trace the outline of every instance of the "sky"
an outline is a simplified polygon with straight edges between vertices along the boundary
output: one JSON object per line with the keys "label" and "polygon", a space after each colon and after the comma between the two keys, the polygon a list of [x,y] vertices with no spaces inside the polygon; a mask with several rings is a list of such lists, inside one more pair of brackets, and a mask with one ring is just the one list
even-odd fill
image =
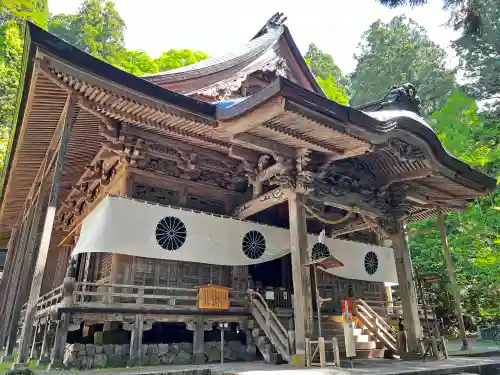
{"label": "sky", "polygon": [[[426,28],[430,38],[448,51],[450,56],[449,65],[456,65],[456,60],[448,44],[457,37],[454,31],[444,26],[449,15],[441,9],[442,0],[430,0],[426,6],[417,8],[389,9],[382,6],[375,0],[256,0],[239,2],[234,0],[184,0],[180,1],[164,0],[114,0],[117,9],[127,25],[125,40],[127,48],[142,50],[155,57],[172,48],[200,50],[213,57],[231,51],[246,43],[266,22],[275,12],[283,12],[287,18],[286,24],[303,55],[307,50],[309,43],[314,42],[320,49],[332,55],[335,61],[344,73],[352,72],[355,68],[356,63],[354,58],[361,36],[371,23],[379,19],[386,22],[398,14],[405,14]],[[77,12],[81,0],[49,0],[49,9],[52,14]]]}

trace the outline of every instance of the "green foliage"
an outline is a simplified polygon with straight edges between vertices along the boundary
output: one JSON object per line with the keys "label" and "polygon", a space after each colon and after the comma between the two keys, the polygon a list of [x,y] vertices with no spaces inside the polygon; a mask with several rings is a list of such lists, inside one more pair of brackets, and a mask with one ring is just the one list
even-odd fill
{"label": "green foliage", "polygon": [[500,92],[500,5],[497,0],[477,0],[475,4],[482,15],[480,32],[472,34],[465,34],[454,42],[454,46],[457,53],[461,60],[461,66],[469,83],[467,85],[472,94],[477,98],[482,99],[494,99],[496,105],[500,104],[500,99],[498,96]]}
{"label": "green foliage", "polygon": [[311,70],[315,76],[318,83],[325,93],[328,98],[340,104],[347,105],[349,101],[347,86],[347,79],[342,74],[341,70],[335,63],[332,56],[323,52],[313,43],[311,43],[305,56],[305,60]]}
{"label": "green foliage", "polygon": [[113,2],[101,0],[84,0],[76,14],[61,14],[50,17],[49,22],[49,31],[76,47],[94,56],[109,62],[114,63],[121,54],[124,49],[124,39],[125,23],[116,10]]}
{"label": "green foliage", "polygon": [[[500,189],[497,189],[491,196],[477,199],[470,203],[467,211],[448,215],[445,223],[458,284],[461,288],[464,312],[468,314],[478,323],[494,318],[500,306]],[[440,111],[433,113],[430,117],[430,122],[447,150],[477,169],[493,175],[497,173],[500,167],[500,120],[491,117],[486,113],[479,113],[475,100],[456,90]],[[440,273],[447,280],[442,254],[442,246],[439,233],[433,232],[415,236],[410,238],[410,246],[414,265],[423,271]],[[431,294],[432,302],[442,306],[446,313],[453,316],[453,308],[450,294],[441,286],[434,286]],[[422,222],[411,227],[426,227],[436,223]]]}
{"label": "green foliage", "polygon": [[198,51],[194,51],[187,49],[178,50],[172,49],[167,52],[162,53],[156,60],[155,58],[155,63],[158,64],[159,71],[164,71],[178,68],[183,66],[190,65],[205,59],[209,57],[205,53]]}
{"label": "green foliage", "polygon": [[500,164],[500,121],[490,118],[485,114],[478,113],[478,108],[475,100],[458,91],[454,91],[453,95],[449,98],[441,110],[430,115],[430,122],[436,131],[441,141],[450,153],[458,157],[470,165],[486,173],[495,174]]}
{"label": "green foliage", "polygon": [[49,31],[71,44],[90,54],[126,71],[135,75],[144,75],[177,68],[197,62],[208,57],[205,53],[187,49],[164,52],[160,57],[153,59],[143,51],[126,50],[124,42],[125,23],[117,11],[112,1],[98,0],[84,0],[81,6],[76,14],[60,14],[51,17],[49,21]]}
{"label": "green foliage", "polygon": [[324,92],[327,97],[331,100],[343,105],[348,105],[349,99],[345,88],[337,84],[337,81],[331,76],[327,76],[325,80],[319,76],[316,78],[320,86]]}
{"label": "green foliage", "polygon": [[[443,0],[443,8],[451,12],[448,24],[453,26],[457,29],[463,29],[464,33],[470,35],[480,32],[482,23],[483,11],[476,0]],[[427,4],[430,0],[377,0],[382,4],[391,8],[407,6],[415,7]]]}
{"label": "green foliage", "polygon": [[454,86],[454,71],[446,68],[446,52],[429,39],[424,29],[412,20],[399,16],[394,18],[388,24],[376,20],[363,35],[362,40],[359,46],[360,52],[356,57],[357,65],[351,79],[351,104],[355,106],[382,99],[393,86],[400,86],[408,82],[414,84],[423,103],[423,114],[427,115],[437,110],[451,93]]}
{"label": "green foliage", "polygon": [[46,29],[49,12],[48,7],[47,0],[0,0],[0,8],[2,23],[5,21],[14,19],[21,20],[29,20]]}
{"label": "green foliage", "polygon": [[19,24],[15,19],[3,22],[0,26],[0,173],[2,173],[4,166],[5,158],[10,139],[10,131],[13,120],[19,79],[19,73],[22,57],[23,46],[21,34],[22,31]]}
{"label": "green foliage", "polygon": [[[133,74],[140,75],[148,74],[179,67],[197,62],[209,56],[201,52],[188,50],[170,50],[154,60],[142,51],[131,51],[126,49],[124,43],[125,23],[116,10],[113,1],[95,0],[84,0],[76,14],[59,14],[50,17],[48,23],[49,31],[71,44],[92,55]],[[0,174],[2,173],[15,109],[23,49],[23,28],[25,20],[31,20],[43,27],[47,27],[48,11],[46,0],[0,0]]]}

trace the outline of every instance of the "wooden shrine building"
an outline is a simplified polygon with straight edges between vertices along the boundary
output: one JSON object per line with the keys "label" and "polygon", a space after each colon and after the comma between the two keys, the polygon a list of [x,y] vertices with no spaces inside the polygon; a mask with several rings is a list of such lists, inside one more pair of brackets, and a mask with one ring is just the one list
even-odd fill
{"label": "wooden shrine building", "polygon": [[[326,98],[300,54],[280,14],[276,15],[240,50],[174,70],[139,78],[104,63],[31,24],[27,27],[22,77],[13,140],[6,165],[1,194],[1,246],[8,249],[0,291],[0,338],[8,358],[18,340],[17,364],[26,364],[30,356],[51,361],[52,366],[100,367],[130,363],[182,363],[218,360],[215,349],[207,343],[220,341],[216,327],[228,328],[228,359],[240,360],[277,353],[283,360],[303,365],[307,339],[316,338],[310,264],[312,260],[334,256],[345,266],[316,276],[319,293],[332,299],[322,306],[322,313],[331,316],[340,314],[340,299],[364,299],[366,305],[384,307],[388,299],[384,282],[398,283],[410,351],[418,351],[421,328],[404,225],[465,208],[468,199],[484,196],[495,187],[495,180],[478,172],[446,152],[434,132],[418,114],[419,100],[411,84],[392,90],[386,100],[357,109],[338,104]],[[390,338],[381,338],[384,347],[398,349]],[[324,229],[325,240],[316,239]]]}

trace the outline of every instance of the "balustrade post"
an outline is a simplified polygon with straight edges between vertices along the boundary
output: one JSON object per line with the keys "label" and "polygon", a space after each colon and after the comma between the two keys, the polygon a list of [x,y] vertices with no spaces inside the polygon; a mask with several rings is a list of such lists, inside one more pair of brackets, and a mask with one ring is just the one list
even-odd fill
{"label": "balustrade post", "polygon": [[[62,313],[61,317],[58,321],[54,342],[53,352],[49,368],[61,368],[63,365],[64,352],[71,318],[71,313]],[[66,273],[66,275],[63,281],[62,292],[62,300],[61,307],[68,307],[75,303],[74,292],[76,288],[76,259],[71,257]]]}
{"label": "balustrade post", "polygon": [[37,366],[41,365],[42,364],[46,364],[50,362],[50,324],[48,319],[47,317],[47,321],[45,325],[44,333],[39,358],[37,362]]}
{"label": "balustrade post", "polygon": [[33,338],[32,343],[29,360],[36,358],[36,354],[35,356],[36,350],[36,344],[37,334],[39,330],[40,326],[40,320],[38,319],[34,329],[33,332]]}
{"label": "balustrade post", "polygon": [[54,345],[52,353],[51,362],[48,367],[48,370],[55,369],[63,367],[63,362],[65,349],[69,327],[71,319],[71,313],[62,313],[60,320],[57,321],[57,326],[54,341]]}

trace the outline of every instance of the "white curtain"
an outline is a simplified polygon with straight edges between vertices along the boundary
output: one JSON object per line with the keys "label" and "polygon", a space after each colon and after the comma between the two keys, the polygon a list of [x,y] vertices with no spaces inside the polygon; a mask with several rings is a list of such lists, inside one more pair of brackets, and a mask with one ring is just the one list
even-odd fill
{"label": "white curtain", "polygon": [[[88,252],[97,252],[114,253],[158,259],[164,259],[222,265],[251,265],[265,262],[284,256],[290,252],[289,244],[290,240],[288,230],[275,227],[182,209],[162,206],[133,200],[128,198],[107,197],[94,208],[88,217],[84,220],[78,242],[73,251],[73,255]],[[364,280],[394,282],[395,266],[391,249],[365,244],[326,238],[324,242],[332,254],[343,262],[345,267],[328,271],[339,276]],[[372,274],[366,272],[364,264],[365,257],[370,251],[377,255],[378,267]],[[309,252],[317,241],[317,235],[308,235]]]}

